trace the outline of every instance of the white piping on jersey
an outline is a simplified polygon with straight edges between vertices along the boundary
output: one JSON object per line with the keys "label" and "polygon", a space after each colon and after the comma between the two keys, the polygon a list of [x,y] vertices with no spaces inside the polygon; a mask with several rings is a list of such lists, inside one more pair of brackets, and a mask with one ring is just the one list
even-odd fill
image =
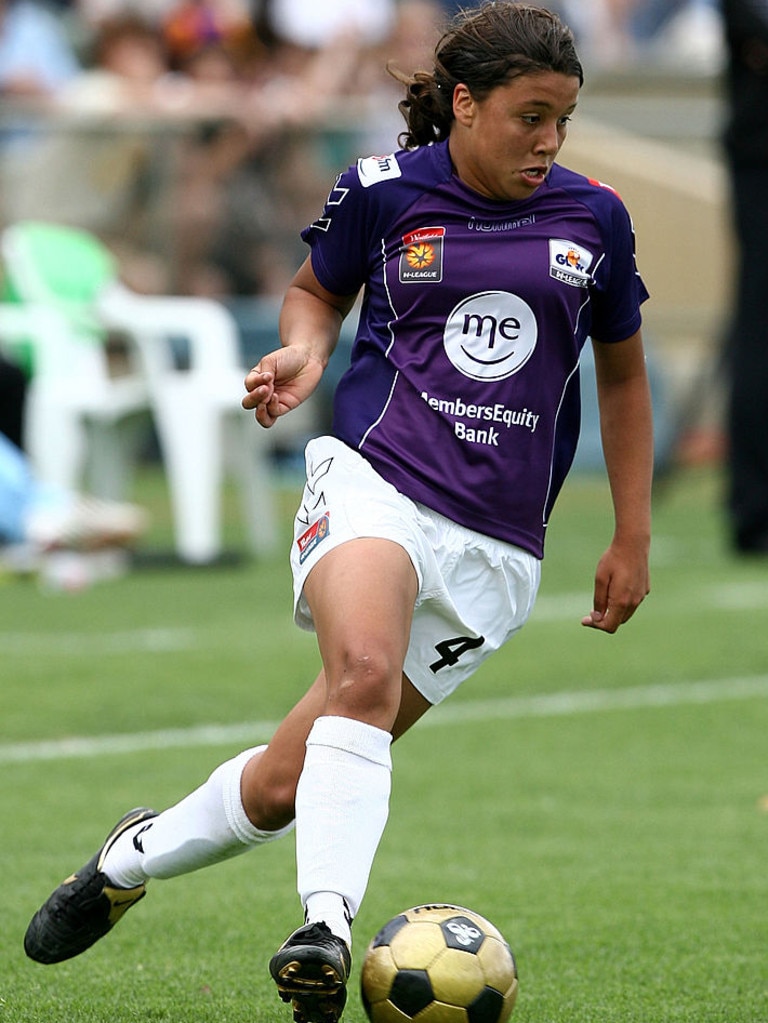
{"label": "white piping on jersey", "polygon": [[370,433],[382,420],[385,415],[392,398],[399,376],[399,370],[397,370],[393,379],[389,394],[380,414],[374,422],[368,428],[358,444],[358,450],[362,449]]}
{"label": "white piping on jersey", "polygon": [[[396,314],[387,280],[386,271],[387,263],[385,239],[381,238],[382,258],[382,275],[384,288],[393,318],[387,325],[391,338],[390,342],[384,356],[388,358],[395,341],[395,333],[392,326],[396,318]],[[378,417],[366,430],[358,445],[358,450],[362,449],[370,433],[383,419],[391,402],[398,379],[400,370],[396,370],[387,399]]]}
{"label": "white piping on jersey", "polygon": [[545,514],[551,491],[554,463],[554,444],[557,438],[557,426],[565,395],[571,380],[578,370],[579,364],[579,358],[566,379],[563,387],[554,419],[553,442],[553,448],[550,455],[550,461],[549,478],[542,511],[542,521],[545,528],[549,525]]}
{"label": "white piping on jersey", "polygon": [[578,310],[574,326],[574,336],[576,336],[578,332],[578,327],[581,313],[588,305],[591,298],[588,293],[580,306]]}
{"label": "white piping on jersey", "polygon": [[390,342],[384,355],[388,358],[395,341],[395,334],[392,325],[397,316],[394,306],[386,275],[387,261],[385,238],[382,237],[381,241],[382,259],[382,272],[383,284],[389,307],[392,313],[393,318],[387,325],[391,338]]}
{"label": "white piping on jersey", "polygon": [[[590,300],[590,295],[588,290],[585,299],[578,311],[574,328],[574,334],[576,334],[578,330],[578,326],[581,314],[588,304]],[[606,251],[603,251],[597,261],[591,273],[592,280],[594,281],[597,271],[601,264],[604,260],[606,255]]]}

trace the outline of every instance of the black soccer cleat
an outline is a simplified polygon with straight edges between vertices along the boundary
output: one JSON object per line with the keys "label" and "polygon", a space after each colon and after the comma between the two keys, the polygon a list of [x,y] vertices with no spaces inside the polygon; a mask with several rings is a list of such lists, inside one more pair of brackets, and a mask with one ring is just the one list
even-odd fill
{"label": "black soccer cleat", "polygon": [[347,944],[340,938],[333,934],[324,922],[302,926],[286,940],[270,961],[270,972],[277,985],[281,1000],[292,1003],[294,1023],[337,1023],[341,1016],[346,1002],[346,988],[351,966],[351,956]]}
{"label": "black soccer cleat", "polygon": [[125,912],[146,895],[146,883],[126,890],[115,886],[101,869],[106,854],[117,839],[129,827],[157,816],[154,810],[139,808],[128,812],[112,829],[101,848],[83,868],[60,884],[30,921],[24,940],[24,949],[30,958],[42,964],[54,964],[79,955],[107,933],[121,918]]}

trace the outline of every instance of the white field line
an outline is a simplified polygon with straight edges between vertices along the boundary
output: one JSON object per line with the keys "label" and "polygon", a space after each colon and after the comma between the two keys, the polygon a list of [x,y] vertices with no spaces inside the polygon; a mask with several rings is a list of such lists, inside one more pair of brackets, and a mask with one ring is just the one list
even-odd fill
{"label": "white field line", "polygon": [[603,689],[563,692],[527,697],[515,697],[446,704],[435,709],[423,720],[422,725],[459,723],[499,719],[542,718],[619,710],[631,710],[706,704],[768,697],[768,675],[738,678],[692,681],[615,689]]}
{"label": "white field line", "polygon": [[[122,655],[128,653],[172,652],[197,648],[205,642],[210,645],[211,634],[184,627],[127,630],[109,633],[72,633],[0,632],[0,656],[30,656],[53,654],[62,657]],[[768,581],[760,580],[734,584],[724,584],[704,590],[697,595],[697,599],[686,604],[687,610],[703,609],[736,611],[768,609]],[[542,596],[537,601],[530,624],[577,620],[589,611],[590,593],[586,591]],[[651,599],[642,609],[643,616],[657,613],[666,617],[670,614],[669,603]],[[287,619],[287,628],[293,628]]]}
{"label": "white field line", "polygon": [[191,628],[150,628],[103,633],[49,632],[45,633],[25,632],[0,632],[0,655],[30,656],[53,654],[57,656],[102,656],[141,652],[174,652],[191,648],[196,644],[196,631]]}
{"label": "white field line", "polygon": [[[438,707],[427,715],[416,727],[436,727],[475,721],[566,717],[587,713],[710,704],[729,701],[768,698],[768,675],[749,677],[663,684],[614,690],[604,689],[553,693],[538,696],[459,702]],[[88,758],[114,754],[129,754],[150,750],[223,745],[236,742],[253,745],[270,737],[279,723],[267,721],[256,721],[248,723],[198,726],[184,729],[164,730],[0,745],[0,764],[25,763],[75,758]]]}

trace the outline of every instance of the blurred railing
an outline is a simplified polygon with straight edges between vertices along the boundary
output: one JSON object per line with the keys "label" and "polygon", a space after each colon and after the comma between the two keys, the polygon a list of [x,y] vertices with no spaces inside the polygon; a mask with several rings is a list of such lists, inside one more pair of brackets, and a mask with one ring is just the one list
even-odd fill
{"label": "blurred railing", "polygon": [[[0,226],[21,219],[48,219],[88,228],[116,247],[122,258],[136,257],[132,264],[146,290],[201,291],[194,261],[221,267],[221,274],[201,289],[242,294],[279,291],[283,280],[274,280],[274,262],[285,261],[285,277],[300,261],[299,230],[317,213],[333,180],[336,159],[350,162],[358,132],[352,123],[280,131],[259,145],[252,145],[236,120],[227,118],[53,112],[5,103],[0,109]],[[226,270],[238,246],[253,246],[253,269]]]}
{"label": "blurred railing", "polygon": [[[249,141],[235,118],[164,114],[131,115],[69,110],[47,111],[27,105],[3,103],[0,107],[0,223],[27,217],[45,217],[83,226],[159,258],[175,286],[193,290],[195,282],[179,279],[185,268],[185,244],[226,248],[227,244],[247,243],[249,230],[271,251],[289,245],[288,261],[294,266],[302,251],[296,240],[297,232],[316,214],[338,170],[375,145],[394,148],[401,123],[392,98],[391,107],[356,111],[349,102],[321,122],[273,133],[267,140]],[[658,173],[657,191],[698,191],[719,161],[717,138],[721,116],[717,76],[669,74],[650,69],[644,72],[590,74],[562,160],[582,163],[612,166],[611,183],[621,191],[622,166],[632,171],[636,151],[651,152],[640,143],[654,142],[659,160],[666,146],[673,161],[680,154],[699,160],[699,173],[682,178],[696,164],[687,162],[678,174]],[[234,282],[241,295],[253,290],[280,291],[267,281],[262,289],[255,275],[250,289],[247,279]],[[634,216],[642,215],[627,194]]]}

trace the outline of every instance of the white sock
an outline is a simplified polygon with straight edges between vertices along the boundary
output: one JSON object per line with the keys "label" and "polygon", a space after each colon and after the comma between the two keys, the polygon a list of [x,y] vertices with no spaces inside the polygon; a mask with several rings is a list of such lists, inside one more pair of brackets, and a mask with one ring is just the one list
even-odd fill
{"label": "white sock", "polygon": [[351,944],[350,925],[364,896],[375,854],[387,820],[391,785],[391,735],[387,732],[357,720],[325,715],[316,720],[307,740],[307,752],[296,795],[296,845],[298,889],[307,923],[324,921],[334,933]]}
{"label": "white sock", "polygon": [[262,746],[247,750],[218,767],[202,785],[178,803],[152,819],[127,830],[106,854],[103,870],[115,885],[128,888],[137,886],[150,878],[171,878],[236,856],[255,846],[278,838],[293,829],[293,824],[274,832],[261,831],[250,822],[242,805],[240,786],[242,772],[247,762],[266,747]]}

